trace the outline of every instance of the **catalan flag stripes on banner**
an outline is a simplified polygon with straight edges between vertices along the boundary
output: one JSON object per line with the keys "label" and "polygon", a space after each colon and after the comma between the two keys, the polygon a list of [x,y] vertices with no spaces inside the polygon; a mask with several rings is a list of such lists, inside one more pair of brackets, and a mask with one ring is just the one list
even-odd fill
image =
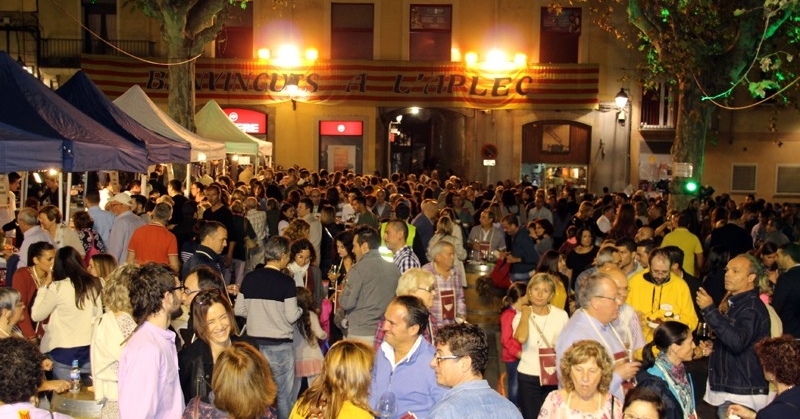
{"label": "catalan flag stripes on banner", "polygon": [[[469,66],[462,63],[427,63],[396,61],[318,61],[306,66],[283,67],[258,60],[238,60],[201,58],[196,61],[195,74],[196,97],[199,104],[214,99],[220,102],[247,105],[266,105],[294,100],[311,104],[369,106],[413,106],[491,109],[545,109],[584,110],[595,109],[598,103],[599,66],[595,64],[533,64],[523,68],[490,68],[484,65]],[[168,98],[169,68],[122,57],[83,55],[82,70],[112,99],[120,95],[133,85],[140,85],[153,100]],[[299,86],[295,94],[288,94],[287,82]]]}

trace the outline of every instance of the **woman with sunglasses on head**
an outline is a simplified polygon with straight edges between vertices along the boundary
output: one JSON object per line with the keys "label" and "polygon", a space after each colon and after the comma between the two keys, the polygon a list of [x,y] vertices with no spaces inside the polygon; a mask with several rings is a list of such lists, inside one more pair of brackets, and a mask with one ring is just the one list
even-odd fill
{"label": "woman with sunglasses on head", "polygon": [[197,396],[206,396],[211,390],[211,379],[215,363],[220,354],[235,342],[242,341],[250,344],[257,348],[256,344],[248,339],[240,336],[234,313],[228,298],[216,289],[208,289],[197,293],[191,304],[192,317],[194,330],[198,338],[178,353],[179,371],[179,377],[185,400],[189,400]]}

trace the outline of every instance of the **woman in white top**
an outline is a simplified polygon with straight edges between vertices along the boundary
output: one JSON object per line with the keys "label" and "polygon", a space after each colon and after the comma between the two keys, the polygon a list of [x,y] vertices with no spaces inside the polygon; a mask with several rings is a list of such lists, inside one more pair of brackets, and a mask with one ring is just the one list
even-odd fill
{"label": "woman in white top", "polygon": [[72,361],[77,360],[81,366],[81,373],[90,374],[90,356],[89,347],[91,342],[93,325],[102,314],[102,305],[100,296],[102,288],[100,279],[92,275],[84,268],[82,258],[75,248],[68,246],[57,250],[52,282],[39,288],[31,312],[31,318],[35,323],[50,318],[39,348],[54,361],[53,373],[56,378],[68,380]]}
{"label": "woman in white top", "polygon": [[536,273],[528,283],[526,296],[522,297],[523,301],[522,308],[513,319],[512,325],[514,336],[522,345],[522,353],[518,367],[518,389],[519,401],[522,414],[525,419],[531,419],[536,418],[547,394],[558,388],[554,386],[541,386],[540,380],[539,348],[553,348],[560,332],[568,322],[568,316],[565,311],[550,304],[555,292],[558,279],[547,273]]}
{"label": "woman in white top", "polygon": [[127,264],[120,267],[107,276],[102,295],[102,300],[105,306],[106,310],[95,330],[91,346],[91,364],[94,387],[95,401],[106,400],[101,410],[101,419],[119,418],[118,391],[118,367],[124,343],[136,327],[136,323],[132,316],[132,308],[129,297],[129,287],[131,276],[138,270],[135,264]]}

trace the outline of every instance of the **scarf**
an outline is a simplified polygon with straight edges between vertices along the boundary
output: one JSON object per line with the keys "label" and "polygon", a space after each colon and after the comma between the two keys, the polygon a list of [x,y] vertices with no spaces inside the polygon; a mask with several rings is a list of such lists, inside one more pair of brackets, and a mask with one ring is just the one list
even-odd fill
{"label": "scarf", "polygon": [[695,405],[693,398],[692,388],[685,367],[682,363],[678,365],[673,365],[666,356],[666,352],[660,352],[655,360],[655,364],[665,375],[665,379],[671,390],[676,396],[686,418],[696,418]]}
{"label": "scarf", "polygon": [[296,287],[306,287],[306,281],[307,273],[310,263],[304,266],[300,266],[295,262],[293,261],[287,265],[287,268],[293,277],[295,281]]}

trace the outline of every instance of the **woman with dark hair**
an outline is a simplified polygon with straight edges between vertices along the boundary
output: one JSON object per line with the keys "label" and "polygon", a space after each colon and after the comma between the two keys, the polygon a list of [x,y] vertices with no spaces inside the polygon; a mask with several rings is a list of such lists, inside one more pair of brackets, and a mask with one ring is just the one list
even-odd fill
{"label": "woman with dark hair", "polygon": [[12,287],[20,293],[22,301],[27,309],[19,325],[24,337],[31,339],[43,336],[44,330],[38,331],[35,329],[30,317],[30,311],[38,289],[49,284],[52,280],[52,273],[56,252],[55,246],[45,241],[37,242],[31,244],[28,251],[28,256],[27,267],[18,269],[14,274],[12,283]]}
{"label": "woman with dark hair", "polygon": [[[94,228],[94,222],[87,211],[76,211],[72,216],[73,227],[81,242],[84,253],[88,256],[93,253],[107,253],[106,247],[102,239]],[[88,267],[88,257],[84,259],[86,264]],[[92,252],[93,247],[96,251]]]}
{"label": "woman with dark hair", "polygon": [[294,206],[287,202],[283,202],[280,207],[280,213],[279,220],[276,233],[278,235],[282,235],[283,231],[289,226],[290,222],[296,218],[296,211]]}
{"label": "woman with dark hair", "polygon": [[795,418],[800,416],[800,365],[797,361],[800,357],[800,342],[789,335],[773,338],[765,338],[755,345],[756,354],[763,369],[765,378],[777,388],[777,394],[773,401],[757,413],[746,407],[734,404],[729,407],[727,413],[729,418],[736,415],[743,419],[778,419]]}
{"label": "woman with dark hair", "polygon": [[211,388],[210,383],[215,364],[223,351],[231,346],[233,342],[242,341],[255,345],[255,343],[240,336],[238,328],[231,305],[227,297],[215,288],[199,292],[192,302],[191,306],[193,327],[198,338],[178,353],[178,359],[179,369],[178,373],[185,400],[189,400],[196,396],[207,396]]}
{"label": "woman with dark hair", "polygon": [[[658,326],[654,332],[653,341],[645,345],[642,352],[643,358],[641,368],[637,376],[637,387],[648,388],[655,392],[663,399],[666,406],[665,419],[697,419],[697,413],[691,377],[687,372],[684,362],[692,361],[695,349],[692,333],[685,324],[674,321],[668,321]],[[654,347],[659,351],[654,355]]]}
{"label": "woman with dark hair", "polygon": [[253,346],[244,342],[234,342],[217,356],[210,382],[211,395],[199,395],[188,401],[182,419],[273,419],[277,417],[274,407],[277,391],[269,364],[262,354]]}
{"label": "woman with dark hair", "polygon": [[624,203],[618,207],[615,219],[607,236],[610,239],[616,240],[623,239],[628,239],[633,240],[638,230],[636,219],[636,214],[634,206],[629,203]]}
{"label": "woman with dark hair", "polygon": [[298,307],[302,308],[303,312],[301,316],[294,324],[293,347],[295,359],[295,379],[292,394],[299,394],[303,379],[307,380],[307,385],[311,384],[321,371],[323,363],[323,355],[319,343],[327,338],[327,333],[321,328],[319,316],[319,309],[310,290],[304,287],[296,287]]}
{"label": "woman with dark hair", "polygon": [[103,313],[101,298],[102,285],[100,279],[90,274],[85,268],[80,254],[70,245],[57,250],[54,267],[52,282],[39,288],[31,312],[31,320],[38,322],[48,318],[49,322],[40,345],[41,351],[49,356],[54,362],[53,375],[59,379],[68,380],[71,364],[77,360],[83,374],[90,374],[90,347],[94,324]]}
{"label": "woman with dark hair", "polygon": [[305,287],[312,292],[313,299],[316,307],[320,306],[322,300],[326,295],[327,290],[323,289],[322,284],[322,275],[319,267],[314,264],[317,258],[313,244],[307,239],[300,239],[291,243],[290,263],[286,267],[288,275],[292,276],[295,281],[295,287]]}
{"label": "woman with dark hair", "polygon": [[[327,274],[329,282],[329,297],[333,303],[332,312],[335,313],[338,307],[339,298],[344,288],[344,284],[348,273],[352,268],[356,261],[356,256],[352,253],[354,236],[350,229],[341,232],[334,237],[334,240],[338,257],[333,263]],[[330,326],[329,339],[331,343],[338,341],[343,337],[342,333],[334,323],[330,322]],[[323,324],[325,323],[325,319],[323,319]]]}
{"label": "woman with dark hair", "polygon": [[536,250],[540,256],[553,248],[553,239],[552,237],[554,230],[552,223],[549,220],[542,218],[528,222],[527,227],[529,234],[534,241]]}
{"label": "woman with dark hair", "polygon": [[320,268],[322,272],[327,273],[337,256],[336,247],[334,238],[345,228],[343,224],[337,221],[336,216],[336,210],[334,206],[327,204],[321,206],[320,211],[320,222],[322,226],[322,236],[320,246]]}
{"label": "woman with dark hair", "polygon": [[715,306],[717,306],[721,303],[726,292],[724,284],[724,280],[727,264],[730,259],[730,253],[728,247],[723,245],[719,245],[712,247],[709,251],[708,256],[703,271],[705,275],[703,279],[703,289],[711,296]]}
{"label": "woman with dark hair", "polygon": [[[38,400],[36,396],[44,379],[44,372],[41,364],[46,360],[33,343],[25,339],[17,337],[0,339],[0,367],[0,418],[18,418],[26,417],[36,419],[45,418],[66,419],[71,417],[60,413],[52,413],[38,407]],[[22,416],[26,410],[28,416]]]}
{"label": "woman with dark hair", "polygon": [[778,258],[778,253],[779,246],[773,242],[769,241],[762,244],[754,254],[754,255],[761,263],[768,281],[765,285],[767,289],[763,290],[766,297],[761,299],[767,304],[769,304],[775,285],[777,282],[779,274],[779,267],[777,262]]}
{"label": "woman with dark hair", "polygon": [[511,284],[502,302],[504,307],[500,315],[501,337],[501,359],[505,365],[505,372],[507,381],[506,392],[506,397],[519,408],[518,395],[518,373],[517,369],[522,355],[522,347],[520,342],[514,337],[513,324],[513,320],[517,313],[521,312],[523,304],[527,302],[527,283],[518,281]]}
{"label": "woman with dark hair", "polygon": [[591,228],[587,226],[579,228],[576,236],[578,240],[577,246],[566,255],[567,275],[570,279],[570,283],[574,288],[576,278],[593,263],[598,251],[598,247],[594,243],[594,236]]}
{"label": "woman with dark hair", "polygon": [[556,284],[555,293],[551,302],[552,305],[558,308],[566,310],[566,304],[568,300],[569,278],[562,272],[564,257],[555,250],[549,250],[542,255],[538,265],[533,273],[546,273],[551,275],[557,279]]}
{"label": "woman with dark hair", "polygon": [[665,412],[665,405],[660,395],[649,389],[644,387],[635,387],[627,393],[623,407],[623,419],[666,419]]}

